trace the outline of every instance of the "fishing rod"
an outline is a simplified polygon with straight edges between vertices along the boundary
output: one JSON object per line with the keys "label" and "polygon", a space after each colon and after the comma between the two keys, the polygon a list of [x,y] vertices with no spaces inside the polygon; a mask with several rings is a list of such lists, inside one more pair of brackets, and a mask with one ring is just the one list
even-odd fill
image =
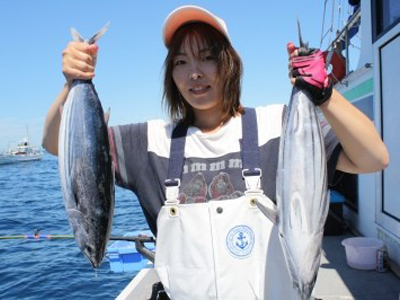
{"label": "fishing rod", "polygon": [[[119,241],[125,241],[134,242],[137,251],[152,262],[154,263],[155,256],[155,252],[149,249],[145,245],[145,243],[156,243],[156,239],[152,236],[140,235],[138,236],[111,236],[108,240]],[[42,240],[52,240],[56,239],[61,240],[70,239],[74,239],[74,235],[59,235],[43,234],[39,234],[39,230],[35,230],[35,234],[23,235],[16,235],[0,236],[0,240],[12,240],[14,239],[33,240],[37,241]]]}
{"label": "fishing rod", "polygon": [[[0,240],[25,239],[23,240],[42,240],[65,239],[74,239],[74,235],[62,235],[40,234],[30,234],[28,235],[16,235],[0,236]],[[145,243],[146,242],[155,243],[155,238],[151,236],[141,235],[137,236],[111,236],[108,240],[124,241],[137,242],[141,242]]]}
{"label": "fishing rod", "polygon": [[22,239],[33,240],[40,240],[59,239],[73,239],[73,236],[71,235],[58,235],[38,234],[31,234],[29,235],[16,235],[0,236],[0,240]]}

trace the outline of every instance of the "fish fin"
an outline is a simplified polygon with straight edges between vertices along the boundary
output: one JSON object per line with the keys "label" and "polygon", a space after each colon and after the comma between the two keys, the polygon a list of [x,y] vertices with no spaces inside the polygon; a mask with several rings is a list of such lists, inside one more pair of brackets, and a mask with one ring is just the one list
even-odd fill
{"label": "fish fin", "polygon": [[107,111],[104,115],[104,120],[106,124],[107,126],[109,121],[110,115],[110,109],[109,107]]}
{"label": "fish fin", "polygon": [[103,36],[106,31],[107,31],[110,24],[110,20],[109,23],[108,21],[102,29],[101,29],[93,36],[88,40],[88,44],[93,44],[97,42],[100,38],[102,36]]}
{"label": "fish fin", "polygon": [[71,30],[71,34],[73,38],[74,41],[79,42],[85,42],[85,40],[76,29],[72,27]]}
{"label": "fish fin", "polygon": [[264,205],[258,201],[256,201],[256,204],[257,206],[260,210],[272,223],[277,224],[278,224],[278,213],[277,209],[275,205],[271,207],[266,207],[268,206]]}

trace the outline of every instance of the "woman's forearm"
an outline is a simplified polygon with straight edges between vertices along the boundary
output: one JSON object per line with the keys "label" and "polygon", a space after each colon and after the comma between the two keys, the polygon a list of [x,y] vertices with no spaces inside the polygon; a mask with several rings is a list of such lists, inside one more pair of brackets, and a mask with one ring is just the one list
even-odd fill
{"label": "woman's forearm", "polygon": [[42,146],[50,153],[54,155],[58,155],[58,142],[59,130],[61,118],[61,109],[67,98],[69,91],[69,85],[66,83],[58,96],[50,108],[47,114],[45,122],[42,142]]}
{"label": "woman's forearm", "polygon": [[320,106],[323,113],[339,140],[343,148],[343,152],[339,158],[337,169],[345,172],[356,173],[368,173],[378,171],[383,169],[389,164],[389,155],[387,149],[376,130],[371,120],[349,102],[337,91],[333,90],[332,96],[330,100]]}

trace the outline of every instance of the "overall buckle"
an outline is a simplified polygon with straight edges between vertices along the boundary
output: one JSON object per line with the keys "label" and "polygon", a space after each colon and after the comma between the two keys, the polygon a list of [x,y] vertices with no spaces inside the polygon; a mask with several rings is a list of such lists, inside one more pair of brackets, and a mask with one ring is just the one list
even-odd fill
{"label": "overall buckle", "polygon": [[245,194],[252,193],[262,193],[261,184],[262,170],[259,168],[255,168],[253,169],[243,169],[242,172],[242,176],[245,181],[245,185],[246,189]]}
{"label": "overall buckle", "polygon": [[175,205],[179,204],[179,199],[178,201],[179,195],[179,189],[181,182],[179,178],[174,178],[176,179],[169,179],[165,180],[164,184],[166,191],[166,199],[165,204],[168,205]]}

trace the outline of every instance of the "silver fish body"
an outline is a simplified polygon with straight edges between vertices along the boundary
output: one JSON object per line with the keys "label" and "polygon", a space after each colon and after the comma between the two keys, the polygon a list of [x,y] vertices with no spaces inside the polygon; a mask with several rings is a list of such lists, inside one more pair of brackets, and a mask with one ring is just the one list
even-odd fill
{"label": "silver fish body", "polygon": [[107,128],[102,107],[93,84],[89,81],[76,80],[71,88],[62,113],[59,140],[59,174],[68,217],[76,242],[83,253],[90,261],[93,267],[99,267],[103,258],[111,229],[114,207],[114,179]]}
{"label": "silver fish body", "polygon": [[286,114],[280,144],[277,180],[277,201],[279,217],[279,227],[280,239],[286,262],[294,287],[298,292],[301,299],[310,299],[313,288],[315,284],[320,263],[323,233],[324,226],[328,212],[329,206],[327,187],[327,167],[324,140],[322,135],[316,107],[311,102],[308,94],[294,87],[289,105]]}

